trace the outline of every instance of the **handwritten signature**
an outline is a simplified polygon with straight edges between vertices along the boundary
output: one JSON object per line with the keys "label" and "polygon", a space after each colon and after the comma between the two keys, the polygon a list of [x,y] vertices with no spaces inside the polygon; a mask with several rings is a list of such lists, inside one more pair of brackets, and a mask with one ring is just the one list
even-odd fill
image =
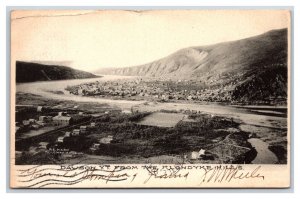
{"label": "handwritten signature", "polygon": [[131,176],[132,177],[131,181],[133,181],[137,175],[137,173],[129,175],[125,170],[114,170],[98,169],[94,168],[90,169],[80,169],[64,170],[53,168],[46,168],[42,166],[33,167],[25,170],[22,170],[18,176],[21,180],[18,182],[28,183],[28,187],[43,187],[48,186],[53,184],[60,185],[71,185],[79,183],[85,180],[93,181],[97,180],[101,180],[105,182],[105,183],[112,182],[128,180]]}
{"label": "handwritten signature", "polygon": [[166,166],[142,166],[137,171],[118,167],[113,168],[109,167],[96,166],[74,167],[67,168],[65,167],[57,167],[37,166],[22,170],[18,174],[19,182],[26,183],[26,186],[35,188],[53,185],[68,185],[68,186],[80,183],[83,181],[102,181],[106,183],[123,181],[132,182],[138,177],[143,180],[142,183],[146,184],[151,181],[160,180],[187,180],[191,177],[193,180],[197,174],[200,184],[205,183],[228,183],[234,181],[240,181],[250,179],[265,180],[265,176],[261,172],[261,166],[257,166],[252,170],[245,170],[239,166],[233,166],[215,165],[217,166],[201,167],[197,167],[197,169],[188,169],[191,167],[181,166],[168,167]]}
{"label": "handwritten signature", "polygon": [[248,171],[242,170],[237,167],[216,166],[209,169],[203,169],[204,173],[200,178],[201,183],[208,182],[206,183],[212,182],[216,183],[229,182],[236,180],[255,179],[253,178],[264,180],[265,176],[260,173],[259,171],[261,168],[261,166],[257,166],[256,168],[251,171]]}
{"label": "handwritten signature", "polygon": [[189,172],[183,172],[183,174],[181,169],[172,169],[174,168],[168,169],[159,169],[156,167],[145,167],[148,172],[149,176],[148,177],[144,182],[144,184],[148,183],[151,179],[167,179],[182,178],[187,179],[189,175]]}

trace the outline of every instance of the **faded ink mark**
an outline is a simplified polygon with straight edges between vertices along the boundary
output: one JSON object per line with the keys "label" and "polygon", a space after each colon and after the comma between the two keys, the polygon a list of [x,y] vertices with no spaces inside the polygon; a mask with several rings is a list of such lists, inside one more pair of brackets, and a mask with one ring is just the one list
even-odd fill
{"label": "faded ink mark", "polygon": [[[11,21],[26,19],[31,18],[42,18],[59,17],[73,17],[77,16],[88,15],[97,14],[105,10],[95,10],[97,11],[83,12],[85,13],[64,14],[60,14],[54,15],[56,14],[50,15],[52,14],[44,15],[32,15],[20,17],[12,18]],[[128,12],[136,14],[141,15],[146,12],[148,12],[151,10],[122,10],[120,11]],[[113,11],[118,11],[116,10],[110,10]]]}
{"label": "faded ink mark", "polygon": [[31,18],[41,18],[56,17],[72,17],[77,16],[88,15],[97,13],[99,11],[95,11],[91,12],[80,13],[68,14],[62,14],[54,15],[56,14],[52,15],[32,15],[20,17],[12,18],[11,21],[24,19]]}

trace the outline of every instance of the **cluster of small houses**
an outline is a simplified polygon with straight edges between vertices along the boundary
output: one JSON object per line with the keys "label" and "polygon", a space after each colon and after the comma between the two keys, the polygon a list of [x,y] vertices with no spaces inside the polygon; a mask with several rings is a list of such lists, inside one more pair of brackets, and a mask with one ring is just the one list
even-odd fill
{"label": "cluster of small houses", "polygon": [[221,88],[210,89],[190,90],[183,90],[179,91],[173,90],[167,87],[162,87],[162,82],[152,83],[135,80],[129,80],[121,83],[111,81],[105,82],[100,82],[88,83],[75,86],[67,88],[70,93],[76,95],[89,96],[93,96],[97,95],[102,96],[107,96],[132,97],[147,97],[162,101],[177,100],[205,101],[231,101],[231,86],[225,86]]}
{"label": "cluster of small houses", "polygon": [[[90,131],[92,129],[96,128],[96,124],[95,122],[91,122],[90,125],[81,126],[78,128],[74,129],[71,131],[66,131],[63,136],[59,136],[56,140],[55,143],[58,144],[63,144],[66,137],[75,137],[87,135]],[[90,151],[93,152],[94,152],[99,149],[101,143],[102,144],[109,144],[113,140],[113,136],[111,135],[109,135],[100,139],[99,139],[97,143],[92,143],[94,144],[90,147]],[[70,154],[70,153],[69,149],[51,148],[49,148],[50,151],[54,151],[55,149],[55,153],[59,153],[64,154]],[[49,142],[40,142],[38,148],[41,149],[47,149]]]}
{"label": "cluster of small houses", "polygon": [[[82,112],[78,112],[77,114],[73,114],[71,115],[66,112],[61,111],[55,116],[45,115],[41,115],[36,119],[32,118],[23,120],[22,122],[16,122],[15,134],[16,133],[21,132],[25,132],[29,130],[37,130],[46,126],[66,126],[77,122],[81,120],[85,117],[84,113]],[[37,110],[38,114],[39,113],[43,112],[43,107],[38,105]]]}
{"label": "cluster of small houses", "polygon": [[27,129],[28,130],[32,129],[36,130],[51,124],[51,125],[58,126],[62,126],[69,125],[72,120],[72,117],[62,115],[65,113],[61,112],[56,116],[52,117],[53,116],[39,116],[38,120],[32,118],[25,120],[23,120],[21,126],[17,121],[16,124],[16,133],[23,129]]}
{"label": "cluster of small houses", "polygon": [[18,125],[20,124],[17,122],[16,123],[16,133],[23,128],[32,129],[38,129],[42,127],[46,126],[47,123],[51,121],[52,121],[52,117],[50,116],[40,116],[38,120],[34,119],[30,118],[32,119],[24,120],[22,121],[22,125]]}

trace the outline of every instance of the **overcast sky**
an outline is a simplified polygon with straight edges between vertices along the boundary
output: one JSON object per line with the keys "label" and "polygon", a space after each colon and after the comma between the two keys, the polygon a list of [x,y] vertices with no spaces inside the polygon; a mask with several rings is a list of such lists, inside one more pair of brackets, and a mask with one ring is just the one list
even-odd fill
{"label": "overcast sky", "polygon": [[55,62],[64,63],[75,68],[87,71],[93,71],[103,67],[121,67],[138,65],[150,62],[168,55],[182,48],[193,46],[199,46],[240,39],[261,34],[272,29],[276,29],[288,27],[288,13],[280,11],[247,11],[151,11],[141,12],[119,11],[65,11],[53,12],[49,11],[21,12],[14,12],[12,15],[11,34],[12,56],[12,61],[18,60],[29,61]]}

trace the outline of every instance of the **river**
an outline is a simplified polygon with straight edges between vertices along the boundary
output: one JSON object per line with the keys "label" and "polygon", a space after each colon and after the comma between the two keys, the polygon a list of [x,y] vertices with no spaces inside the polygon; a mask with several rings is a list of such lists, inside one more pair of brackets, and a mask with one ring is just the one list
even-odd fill
{"label": "river", "polygon": [[254,147],[257,152],[257,156],[255,158],[252,162],[254,164],[261,164],[262,161],[265,164],[275,164],[278,160],[276,156],[273,152],[269,150],[269,144],[268,144],[257,138],[250,138],[252,139],[248,139],[248,142]]}
{"label": "river", "polygon": [[[128,76],[104,75],[104,76],[98,78],[80,79],[70,80],[48,81],[35,82],[29,83],[25,83],[17,84],[16,88],[17,92],[29,93],[33,94],[40,95],[47,98],[61,100],[69,100],[81,102],[94,102],[105,103],[117,106],[122,109],[127,109],[133,106],[137,107],[140,111],[155,111],[163,109],[171,110],[175,110],[186,109],[195,110],[207,113],[214,115],[224,115],[245,121],[243,123],[259,126],[265,127],[269,127],[286,128],[286,118],[282,117],[271,116],[262,114],[257,114],[247,107],[248,108],[243,108],[234,106],[230,106],[222,105],[214,103],[207,103],[203,104],[188,102],[184,101],[184,102],[157,103],[147,104],[143,101],[121,100],[107,99],[84,96],[80,96],[71,94],[64,89],[68,86],[72,86],[84,83],[99,81],[117,81],[121,79],[133,79],[137,77]],[[59,91],[65,94],[58,94],[52,93]],[[274,121],[276,122],[276,126],[274,126]]]}
{"label": "river", "polygon": [[[117,81],[121,79],[132,79],[137,77],[129,76],[125,76],[103,75],[105,76],[95,78],[81,79],[64,80],[52,81],[44,81],[28,83],[23,83],[17,84],[16,89],[17,93],[18,92],[28,93],[42,96],[46,98],[54,99],[59,100],[69,100],[81,102],[93,102],[106,103],[117,106],[122,109],[126,109],[130,108],[134,105],[146,102],[145,101],[141,101],[119,100],[105,99],[83,96],[79,96],[71,94],[64,89],[68,86],[72,86],[80,84],[98,81]],[[65,94],[56,94],[52,92],[56,92],[59,91]]]}
{"label": "river", "polygon": [[[105,103],[111,106],[116,106],[122,109],[127,109],[134,107],[141,111],[157,111],[162,109],[167,110],[177,110],[184,109],[195,110],[206,113],[211,114],[211,116],[220,115],[233,118],[241,121],[241,130],[248,132],[259,134],[259,130],[266,128],[272,128],[285,130],[287,127],[287,118],[261,114],[257,114],[251,111],[251,107],[246,108],[226,105],[222,105],[214,103],[208,103],[202,104],[190,102],[181,102],[163,103],[159,102],[151,103],[145,103],[146,101],[116,100],[74,95],[65,90],[66,87],[90,82],[101,81],[117,81],[123,79],[131,79],[137,77],[127,76],[120,76],[107,75],[98,78],[82,79],[38,82],[17,84],[16,88],[17,92],[29,93],[31,94],[40,95],[46,98],[61,100],[69,100],[81,102],[90,102]],[[275,161],[274,154],[270,151],[266,151],[267,147],[266,143],[256,140],[252,140],[251,142],[257,150],[258,154],[254,162],[267,163]],[[59,91],[65,94],[56,94],[52,92],[56,92]]]}

